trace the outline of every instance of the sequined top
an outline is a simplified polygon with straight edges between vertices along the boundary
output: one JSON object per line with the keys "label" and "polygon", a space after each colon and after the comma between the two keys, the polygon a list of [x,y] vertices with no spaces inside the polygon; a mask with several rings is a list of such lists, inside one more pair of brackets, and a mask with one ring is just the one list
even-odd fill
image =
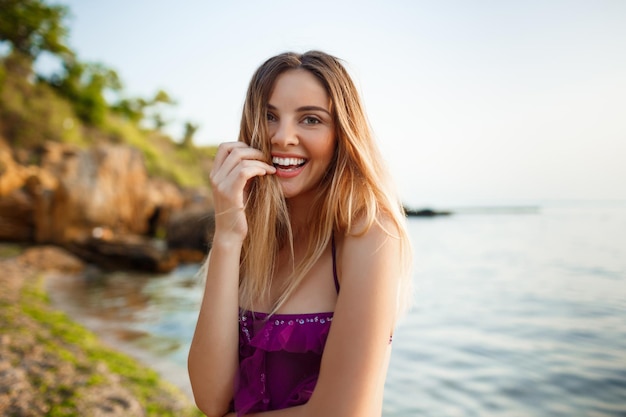
{"label": "sequined top", "polygon": [[[270,317],[266,314],[241,310],[239,316],[239,368],[233,403],[234,409],[239,417],[248,413],[276,410],[303,404],[310,399],[318,379],[322,355],[333,317],[333,312],[301,314],[275,314]],[[340,292],[335,260],[336,256],[334,238],[331,243],[333,266],[333,276],[337,292]]]}
{"label": "sequined top", "polygon": [[242,312],[240,316],[239,373],[234,399],[234,408],[239,416],[249,413],[281,409],[306,403],[310,399],[318,379],[322,355],[334,313],[290,314],[274,314],[268,319],[266,314],[247,312]]}

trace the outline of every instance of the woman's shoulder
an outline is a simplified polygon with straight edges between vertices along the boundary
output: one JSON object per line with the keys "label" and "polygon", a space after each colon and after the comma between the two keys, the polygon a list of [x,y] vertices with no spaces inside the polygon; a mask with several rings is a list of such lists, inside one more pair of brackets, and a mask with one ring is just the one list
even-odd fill
{"label": "woman's shoulder", "polygon": [[353,225],[352,230],[342,235],[339,246],[339,265],[342,279],[351,275],[362,277],[369,271],[380,270],[383,265],[390,273],[396,268],[392,267],[393,262],[398,264],[402,240],[399,226],[390,215],[382,214],[372,220],[360,219]]}
{"label": "woman's shoulder", "polygon": [[401,234],[400,229],[402,225],[398,224],[390,214],[384,213],[380,213],[370,218],[363,216],[358,218],[353,222],[348,230],[344,234],[343,242],[348,248],[355,247],[369,243],[375,243],[391,239],[398,240]]}
{"label": "woman's shoulder", "polygon": [[339,257],[337,264],[338,270],[338,277],[341,289],[336,310],[337,315],[341,317],[340,312],[349,311],[351,317],[362,317],[367,321],[376,320],[381,320],[385,322],[384,327],[387,332],[391,332],[399,309],[399,299],[398,295],[403,287],[403,280],[402,239],[397,225],[391,217],[382,216],[369,224],[363,223],[357,225],[362,227],[357,233],[347,233],[342,236]]}

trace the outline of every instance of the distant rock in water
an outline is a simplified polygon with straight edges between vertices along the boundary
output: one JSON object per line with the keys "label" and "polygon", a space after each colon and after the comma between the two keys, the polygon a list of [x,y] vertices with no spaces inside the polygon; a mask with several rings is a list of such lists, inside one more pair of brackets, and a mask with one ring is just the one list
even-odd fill
{"label": "distant rock in water", "polygon": [[428,208],[420,209],[413,209],[404,207],[405,212],[407,216],[412,217],[428,217],[441,216],[450,215],[453,213],[450,211],[436,211],[432,209]]}

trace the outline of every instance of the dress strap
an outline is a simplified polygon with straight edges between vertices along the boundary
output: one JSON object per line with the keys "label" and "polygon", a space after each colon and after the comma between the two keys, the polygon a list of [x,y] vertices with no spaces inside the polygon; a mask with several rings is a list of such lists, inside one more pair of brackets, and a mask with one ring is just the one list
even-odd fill
{"label": "dress strap", "polygon": [[331,239],[332,262],[333,264],[333,276],[336,289],[337,293],[339,293],[340,286],[339,283],[337,275],[336,260],[336,248],[335,243],[334,234],[332,234]]}

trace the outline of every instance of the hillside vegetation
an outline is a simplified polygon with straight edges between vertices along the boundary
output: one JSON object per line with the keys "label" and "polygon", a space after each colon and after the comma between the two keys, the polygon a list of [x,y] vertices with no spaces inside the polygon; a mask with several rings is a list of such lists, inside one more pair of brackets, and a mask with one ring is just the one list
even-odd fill
{"label": "hillside vegetation", "polygon": [[[116,72],[100,63],[83,62],[67,44],[67,6],[49,5],[40,0],[0,0],[0,50],[5,51],[0,57],[0,146],[4,143],[12,148],[21,163],[37,163],[35,150],[46,141],[68,143],[81,147],[88,147],[102,142],[126,144],[142,151],[150,175],[164,178],[183,186],[205,186],[215,151],[213,146],[197,146],[192,142],[199,125],[186,121],[184,135],[180,138],[172,138],[163,130],[167,125],[162,114],[167,107],[176,105],[174,101],[166,92],[159,90],[150,98],[128,97]],[[34,63],[43,53],[62,64],[58,72],[44,75],[36,72]]]}

